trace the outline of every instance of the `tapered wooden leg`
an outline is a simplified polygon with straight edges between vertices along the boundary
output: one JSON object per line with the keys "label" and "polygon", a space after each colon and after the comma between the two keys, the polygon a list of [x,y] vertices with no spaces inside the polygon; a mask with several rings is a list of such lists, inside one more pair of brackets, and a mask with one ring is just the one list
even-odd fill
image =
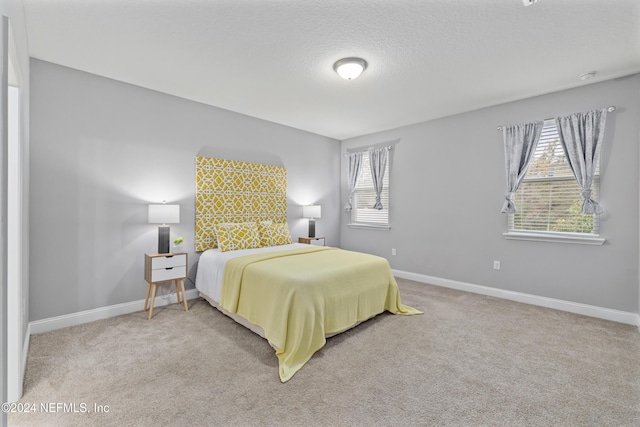
{"label": "tapered wooden leg", "polygon": [[180,304],[181,304],[181,299],[180,292],[178,284],[179,280],[177,279],[175,280],[174,280],[176,291],[177,303]]}
{"label": "tapered wooden leg", "polygon": [[185,311],[188,311],[188,306],[185,289],[184,286],[184,279],[180,279],[180,286],[182,294],[183,301],[184,303]]}
{"label": "tapered wooden leg", "polygon": [[144,310],[142,311],[147,311],[148,309],[149,300],[151,285],[148,283],[146,294],[145,302],[144,306]]}
{"label": "tapered wooden leg", "polygon": [[152,286],[152,291],[151,306],[150,306],[148,319],[151,320],[153,315],[153,310],[154,306],[155,298],[157,287],[156,283],[153,283]]}

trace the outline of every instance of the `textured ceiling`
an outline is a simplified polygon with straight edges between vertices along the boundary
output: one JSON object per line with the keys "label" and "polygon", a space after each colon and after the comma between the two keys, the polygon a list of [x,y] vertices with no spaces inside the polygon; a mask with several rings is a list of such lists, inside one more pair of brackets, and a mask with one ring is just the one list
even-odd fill
{"label": "textured ceiling", "polygon": [[[640,0],[542,0],[526,8],[520,0],[24,0],[30,51],[32,57],[342,140],[352,137],[638,72],[640,68]],[[360,78],[345,82],[331,69],[336,60],[349,56],[363,57],[370,64]],[[583,83],[577,76],[597,69],[596,78]]]}

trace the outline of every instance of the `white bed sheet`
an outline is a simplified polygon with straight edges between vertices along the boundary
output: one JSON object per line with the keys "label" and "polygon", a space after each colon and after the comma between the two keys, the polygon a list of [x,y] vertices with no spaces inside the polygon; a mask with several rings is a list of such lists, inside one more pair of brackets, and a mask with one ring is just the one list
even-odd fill
{"label": "white bed sheet", "polygon": [[237,257],[259,253],[294,249],[300,247],[306,247],[306,244],[294,243],[292,244],[252,249],[244,249],[240,250],[223,252],[218,249],[210,249],[202,253],[198,262],[198,267],[196,277],[196,289],[200,292],[219,304],[222,286],[222,282],[225,266],[227,261]]}

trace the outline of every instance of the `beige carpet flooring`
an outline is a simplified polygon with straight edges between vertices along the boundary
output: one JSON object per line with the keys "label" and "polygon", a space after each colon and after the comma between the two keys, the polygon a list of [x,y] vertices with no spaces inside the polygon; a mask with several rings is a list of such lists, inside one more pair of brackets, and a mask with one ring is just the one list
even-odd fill
{"label": "beige carpet flooring", "polygon": [[[188,314],[175,304],[157,309],[152,322],[141,312],[32,336],[28,355],[24,396],[19,403],[37,406],[36,412],[8,414],[9,426],[462,426],[640,426],[640,334],[635,327],[399,279],[403,302],[426,312],[419,316],[381,315],[332,339],[286,384],[279,383],[276,355],[267,342],[218,312],[201,299],[191,301]],[[104,410],[94,413],[94,404]]]}

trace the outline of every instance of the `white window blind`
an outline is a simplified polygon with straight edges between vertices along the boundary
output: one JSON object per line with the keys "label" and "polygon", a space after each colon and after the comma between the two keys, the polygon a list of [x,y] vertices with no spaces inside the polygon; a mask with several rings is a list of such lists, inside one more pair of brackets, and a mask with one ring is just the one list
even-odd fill
{"label": "white window blind", "polygon": [[388,226],[389,222],[389,161],[387,161],[383,182],[383,190],[381,196],[382,210],[372,209],[375,203],[376,193],[374,189],[371,173],[369,155],[365,152],[362,157],[362,163],[355,190],[352,200],[351,220],[352,224],[372,225],[376,226]]}
{"label": "white window blind", "polygon": [[[525,176],[515,195],[514,201],[518,211],[514,214],[509,214],[509,231],[527,231],[557,233],[569,233],[598,234],[598,215],[582,214],[581,209],[583,200],[580,194],[580,188],[572,172],[559,139],[556,125],[554,120],[546,120],[533,159]],[[598,163],[592,186],[592,199],[599,201],[599,165]]]}

